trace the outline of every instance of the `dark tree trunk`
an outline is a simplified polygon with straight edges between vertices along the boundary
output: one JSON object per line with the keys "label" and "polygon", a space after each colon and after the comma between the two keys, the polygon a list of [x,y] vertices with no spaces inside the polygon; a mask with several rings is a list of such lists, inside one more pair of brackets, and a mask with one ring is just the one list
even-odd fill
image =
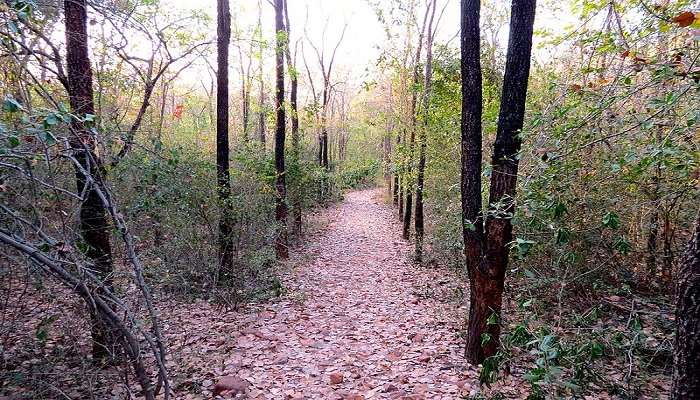
{"label": "dark tree trunk", "polygon": [[[408,144],[408,160],[407,164],[409,176],[411,175],[416,137],[417,121],[417,117],[416,112],[417,108],[418,84],[420,76],[419,72],[419,68],[424,37],[427,19],[430,11],[430,3],[426,10],[420,34],[419,34],[414,63],[412,88],[411,109],[411,126],[410,141]],[[406,196],[405,201],[405,210],[403,218],[403,238],[407,240],[410,238],[410,230],[413,205],[413,194],[412,182],[409,181],[409,185],[405,185]]]}
{"label": "dark tree trunk", "polygon": [[[290,98],[291,114],[292,142],[292,150],[293,160],[297,167],[300,161],[301,153],[301,141],[299,131],[298,96],[298,74],[296,68],[296,50],[294,59],[291,55],[289,39],[290,41],[291,35],[290,21],[288,14],[287,3],[285,0],[284,5],[285,26],[288,42],[285,48],[286,52],[287,62],[290,78]],[[297,235],[302,233],[302,220],[301,197],[301,193],[295,193],[292,207],[292,211],[294,222],[294,229]]]}
{"label": "dark tree trunk", "polygon": [[647,250],[646,265],[652,281],[656,279],[657,267],[656,257],[657,249],[657,242],[659,230],[659,214],[658,209],[651,210],[649,221],[649,228],[647,240]]}
{"label": "dark tree trunk", "polygon": [[[509,40],[496,139],[493,151],[488,217],[483,232],[481,209],[475,198],[480,197],[481,187],[473,184],[476,178],[475,174],[480,174],[480,148],[478,170],[464,171],[477,166],[476,159],[463,163],[463,202],[466,194],[467,204],[463,203],[465,248],[470,279],[471,292],[470,297],[471,301],[466,354],[471,363],[481,363],[484,358],[494,355],[499,347],[501,302],[508,259],[508,244],[512,239],[512,228],[511,219],[515,209],[515,193],[518,168],[518,155],[521,144],[519,134],[523,126],[531,53],[533,27],[536,5],[536,0],[514,0],[512,4]],[[475,63],[464,57],[479,57],[478,47],[469,42],[478,39],[478,13],[479,1],[463,0],[463,8],[463,74],[465,63]],[[463,145],[464,159],[476,156],[476,134],[468,146]],[[474,95],[474,93],[465,93],[465,85],[470,87],[475,77],[466,73],[463,82],[463,94]],[[477,37],[466,38],[464,34],[467,30]],[[464,55],[464,46],[469,50],[469,54]],[[479,97],[479,115],[481,112],[481,102]],[[465,96],[464,102],[469,102],[469,97]],[[463,116],[463,130],[465,127],[465,116]]]}
{"label": "dark tree trunk", "polygon": [[399,197],[399,178],[398,173],[394,173],[392,190],[393,204],[398,207]]}
{"label": "dark tree trunk", "polygon": [[[399,174],[398,185],[399,196],[398,203],[398,211],[399,221],[403,222],[404,216],[404,207],[406,180],[404,173],[405,173],[405,166],[402,165],[399,169],[398,176]],[[406,143],[406,131],[404,127],[400,136],[401,143]]]}
{"label": "dark tree trunk", "polygon": [[228,50],[230,39],[230,13],[228,0],[217,0],[217,144],[217,191],[220,210],[219,225],[219,280],[223,283],[230,284],[234,281],[233,258],[233,225],[231,209],[231,196],[229,154],[229,134],[228,130],[229,114],[228,71]]}
{"label": "dark tree trunk", "polygon": [[676,332],[674,350],[673,384],[671,400],[693,400],[700,399],[700,346],[700,212],[698,212],[695,222],[695,229],[677,273],[676,296]]}
{"label": "dark tree trunk", "polygon": [[[94,106],[91,67],[88,50],[87,19],[86,0],[66,0],[64,4],[65,10],[65,24],[67,59],[67,69],[70,104],[74,114],[81,119],[73,118],[71,124],[73,132],[70,144],[79,166],[75,166],[77,193],[85,193],[80,209],[80,233],[86,245],[86,255],[93,263],[98,276],[103,280],[105,287],[111,290],[113,265],[110,237],[110,225],[104,204],[98,192],[104,185],[104,174],[102,161],[96,152],[97,139],[83,120],[86,114],[95,115]],[[92,305],[90,305],[92,320],[93,360],[101,362],[106,360],[114,353],[115,339],[106,322],[98,317]]]}
{"label": "dark tree trunk", "polygon": [[283,20],[285,0],[274,0],[275,11],[276,51],[276,97],[275,101],[276,113],[275,147],[276,189],[276,211],[275,215],[278,228],[275,243],[276,255],[278,259],[287,259],[289,255],[288,250],[287,225],[287,216],[288,212],[286,195],[285,146],[285,111],[284,100],[285,96],[284,79],[284,50],[287,45],[287,41],[284,34],[285,29]]}
{"label": "dark tree trunk", "polygon": [[406,185],[405,202],[405,206],[403,220],[403,237],[406,241],[410,239],[410,229],[413,207],[413,199],[411,187],[410,183]]}
{"label": "dark tree trunk", "polygon": [[260,78],[261,79],[260,86],[260,100],[259,105],[260,111],[258,115],[259,119],[258,122],[259,138],[262,148],[265,149],[266,145],[266,119],[265,104],[266,102],[264,90],[264,78],[261,71]]}
{"label": "dark tree trunk", "polygon": [[482,79],[480,59],[480,0],[461,0],[461,69],[462,91],[461,140],[461,191],[463,236],[467,270],[470,283],[470,302],[469,319],[470,323],[467,334],[466,355],[470,362],[477,364],[483,359],[480,340],[484,327],[472,323],[481,320],[482,311],[476,308],[483,298],[476,293],[482,283],[477,281],[479,268],[483,251],[483,221],[481,193],[482,145]]}
{"label": "dark tree trunk", "polygon": [[242,118],[243,128],[242,130],[243,138],[242,138],[244,142],[248,142],[249,137],[248,133],[249,119],[249,113],[250,105],[249,94],[245,84],[245,82],[242,87]]}
{"label": "dark tree trunk", "polygon": [[669,284],[672,279],[672,272],[674,261],[674,256],[672,248],[673,246],[673,230],[670,213],[673,206],[669,205],[665,211],[663,217],[664,228],[663,231],[663,261],[661,275],[662,282],[665,284]]}
{"label": "dark tree trunk", "polygon": [[328,105],[330,93],[329,92],[328,83],[326,83],[324,88],[323,97],[322,115],[321,138],[321,164],[325,170],[329,170],[328,143],[327,118],[326,112]]}
{"label": "dark tree trunk", "polygon": [[389,128],[387,134],[385,137],[383,143],[383,164],[384,162],[383,176],[387,191],[387,196],[393,197],[392,177],[390,168],[391,158],[391,137],[390,132]]}
{"label": "dark tree trunk", "polygon": [[400,195],[400,172],[398,167],[397,162],[399,156],[398,151],[400,149],[401,141],[401,134],[399,130],[396,137],[396,149],[393,162],[394,166],[394,172],[393,183],[394,181],[393,190],[393,202],[397,207],[399,211],[399,216],[401,219],[402,213],[402,205],[399,201]]}
{"label": "dark tree trunk", "polygon": [[660,167],[657,165],[650,190],[650,195],[651,207],[649,219],[649,228],[647,240],[647,252],[646,261],[648,272],[652,281],[655,280],[657,272],[657,242],[659,234],[659,208],[660,204],[659,200],[660,194]]}
{"label": "dark tree trunk", "polygon": [[321,135],[319,131],[318,136],[318,145],[317,158],[318,164],[319,166],[323,166],[323,140]]}
{"label": "dark tree trunk", "polygon": [[423,198],[425,175],[426,156],[428,123],[430,114],[430,99],[432,87],[432,64],[433,56],[432,52],[433,40],[433,25],[436,8],[436,0],[431,2],[432,10],[427,29],[426,56],[426,61],[424,82],[423,119],[423,126],[419,133],[419,158],[417,170],[416,198],[415,211],[415,230],[416,234],[415,243],[415,258],[418,263],[422,262],[424,233],[424,212],[423,208],[424,202]]}

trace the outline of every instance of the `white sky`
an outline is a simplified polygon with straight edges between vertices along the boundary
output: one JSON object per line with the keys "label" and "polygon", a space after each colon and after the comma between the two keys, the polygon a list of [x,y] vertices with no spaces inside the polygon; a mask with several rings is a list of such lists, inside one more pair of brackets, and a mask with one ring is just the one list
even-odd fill
{"label": "white sky", "polygon": [[[311,39],[318,47],[325,40],[326,51],[330,53],[342,30],[343,24],[347,24],[345,37],[338,51],[334,71],[344,75],[348,73],[356,85],[369,78],[365,72],[367,68],[375,65],[380,52],[379,48],[386,40],[385,31],[367,0],[287,0],[292,34],[291,38],[292,42],[304,36],[304,28]],[[438,0],[438,11],[448,2],[440,24],[436,43],[443,43],[454,37],[459,31],[459,18],[460,4],[459,0]],[[568,13],[553,13],[550,6],[539,5],[535,28],[546,28],[561,32],[564,28],[564,23],[571,23],[575,21],[575,17]],[[257,23],[258,0],[235,1],[230,1],[232,14],[242,27],[253,26]],[[200,10],[208,14],[212,19],[212,28],[215,29],[216,7],[216,0],[162,0],[163,3],[184,10]],[[274,22],[274,10],[267,0],[262,0],[262,21],[267,39],[273,38]],[[499,36],[503,47],[507,44],[508,27],[507,21]],[[312,49],[306,46],[306,57],[310,64],[315,65],[315,56]],[[547,58],[544,52],[535,50],[536,57],[540,59]],[[510,5],[509,0],[492,0],[498,4]],[[231,56],[236,58],[238,53],[232,49]],[[297,62],[301,69],[302,63],[300,54]],[[459,41],[453,40],[451,44],[456,47]],[[379,0],[384,3],[388,5],[390,0]],[[232,59],[232,69],[236,65],[236,61]],[[419,11],[418,19],[422,18],[422,11]],[[266,60],[270,68],[271,57]],[[562,20],[562,15],[569,17]]]}

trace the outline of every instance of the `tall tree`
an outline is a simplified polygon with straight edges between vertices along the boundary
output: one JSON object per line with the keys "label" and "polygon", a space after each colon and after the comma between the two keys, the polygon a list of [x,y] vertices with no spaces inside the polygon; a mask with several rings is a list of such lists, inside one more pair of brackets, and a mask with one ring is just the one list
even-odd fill
{"label": "tall tree", "polygon": [[[86,255],[93,263],[98,275],[103,281],[106,288],[111,288],[112,284],[113,263],[110,239],[110,226],[105,206],[99,194],[99,189],[104,183],[105,175],[102,161],[97,152],[97,138],[88,125],[95,112],[92,83],[92,72],[88,49],[87,18],[87,9],[86,0],[64,0],[67,61],[67,72],[69,99],[72,111],[76,117],[71,120],[72,133],[70,144],[77,163],[75,170],[77,193],[84,193],[79,219],[81,235],[86,245]],[[92,323],[93,357],[96,361],[104,360],[111,356],[115,342],[106,322],[99,318],[91,306]]]}
{"label": "tall tree", "polygon": [[470,307],[466,356],[473,363],[480,363],[487,357],[494,355],[499,347],[501,303],[508,258],[508,243],[512,241],[512,226],[511,219],[515,210],[515,193],[521,143],[520,134],[523,126],[527,88],[529,74],[536,0],[512,0],[509,39],[497,130],[491,162],[492,169],[487,217],[485,223],[481,203],[481,117],[482,113],[479,16],[480,0],[462,0],[461,33],[462,59],[461,63],[462,83],[462,182],[463,234],[467,267],[470,281]]}
{"label": "tall tree", "polygon": [[432,50],[434,34],[433,27],[437,0],[432,0],[431,5],[432,9],[430,18],[427,29],[426,54],[426,60],[424,82],[423,111],[423,124],[422,128],[419,132],[419,154],[418,158],[416,190],[415,219],[415,258],[418,263],[422,261],[424,230],[423,188],[424,184],[424,176],[426,161],[427,134],[430,111],[430,100],[432,88],[432,67],[433,55]]}
{"label": "tall tree", "polygon": [[700,399],[700,340],[700,213],[698,211],[695,222],[695,228],[682,262],[677,273],[676,296],[676,332],[674,350],[673,385],[671,399],[676,400],[689,400]]}
{"label": "tall tree", "polygon": [[[420,78],[420,62],[426,26],[432,3],[428,3],[420,30],[417,43],[413,69],[413,79],[411,89],[411,106],[410,111],[411,115],[410,140],[408,144],[408,159],[407,163],[408,175],[411,175],[416,136],[417,122],[417,115],[416,115],[418,95],[418,86]],[[403,239],[409,239],[413,205],[412,186],[411,178],[408,178],[409,183],[405,187],[405,211],[403,217]]]}
{"label": "tall tree", "polygon": [[[295,164],[299,163],[301,155],[301,140],[299,130],[298,95],[298,71],[296,65],[296,47],[293,58],[290,47],[291,34],[290,19],[289,19],[287,2],[285,0],[284,5],[285,28],[287,39],[287,44],[285,47],[286,60],[290,78],[290,97],[292,140],[292,157]],[[301,233],[302,227],[302,214],[300,193],[296,193],[292,202],[292,211],[294,222],[294,228],[297,233]]]}
{"label": "tall tree", "polygon": [[275,244],[276,255],[279,260],[288,258],[287,218],[288,212],[286,195],[285,144],[285,100],[284,58],[285,48],[288,44],[284,24],[284,19],[285,0],[274,0],[275,14],[276,48],[275,54],[276,64],[276,98],[275,102],[276,114],[275,146],[276,190],[276,220],[278,228]]}
{"label": "tall tree", "polygon": [[[248,52],[244,56],[243,49],[243,41],[241,37],[233,39],[238,51],[239,65],[239,70],[241,82],[241,103],[242,125],[242,141],[247,143],[250,138],[249,134],[250,130],[251,97],[252,83],[253,78],[251,74],[251,70],[253,61],[254,47],[255,40],[248,40]],[[240,33],[240,29],[236,26],[233,31]],[[234,25],[236,24],[237,20],[235,20]]]}
{"label": "tall tree", "polygon": [[[344,24],[341,34],[330,56],[330,58],[327,63],[325,49],[322,45],[320,51],[308,37],[308,32],[305,32],[307,39],[314,50],[317,57],[323,80],[323,86],[321,94],[322,101],[320,121],[319,152],[319,164],[327,170],[329,169],[328,146],[328,111],[331,99],[332,91],[332,73],[337,51],[344,38],[345,33],[348,25]],[[323,34],[325,38],[325,28]]]}
{"label": "tall tree", "polygon": [[233,224],[231,208],[231,197],[229,153],[229,123],[228,62],[230,35],[230,12],[228,0],[217,0],[217,135],[217,191],[220,210],[219,225],[219,279],[225,283],[231,283],[234,277],[233,264]]}
{"label": "tall tree", "polygon": [[262,25],[262,0],[258,1],[258,21],[257,30],[259,45],[259,118],[258,122],[259,138],[263,151],[266,147],[266,120],[267,116],[266,109],[265,83],[264,70],[264,56],[265,44],[263,40]]}

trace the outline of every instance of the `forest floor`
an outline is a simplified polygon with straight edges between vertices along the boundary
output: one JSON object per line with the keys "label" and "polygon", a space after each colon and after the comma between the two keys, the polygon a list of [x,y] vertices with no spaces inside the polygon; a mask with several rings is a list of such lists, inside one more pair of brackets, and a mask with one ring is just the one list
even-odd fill
{"label": "forest floor", "polygon": [[[249,399],[456,399],[469,397],[478,391],[476,370],[466,363],[462,354],[460,306],[450,299],[459,286],[441,271],[417,267],[411,262],[412,246],[401,238],[399,224],[392,208],[384,202],[382,190],[350,192],[344,202],[323,212],[331,213],[327,228],[307,239],[290,264],[294,266],[283,279],[288,292],[277,301],[237,315],[221,315],[219,321],[212,323],[208,310],[182,309],[165,323],[171,345],[181,360],[172,364],[180,373],[175,377],[176,391],[182,393],[198,385],[202,392],[182,398],[198,398],[209,393],[217,383],[222,387],[245,388]],[[181,348],[174,339],[187,331]],[[238,325],[236,334],[230,335],[232,323]],[[201,382],[197,379],[203,372],[206,376]],[[196,331],[206,325],[206,332]],[[196,323],[199,313],[202,324]]]}
{"label": "forest floor", "polygon": [[[523,380],[524,367],[512,370],[490,388],[479,385],[477,370],[466,362],[462,354],[467,292],[465,279],[454,268],[416,265],[413,261],[413,244],[401,238],[401,227],[394,208],[386,202],[383,188],[347,193],[345,200],[308,216],[308,229],[301,244],[292,250],[293,258],[277,267],[284,289],[281,297],[248,304],[235,311],[209,300],[187,300],[173,296],[159,296],[156,303],[168,352],[166,363],[174,400],[197,400],[219,398],[278,399],[475,399],[497,393],[504,399],[527,398],[529,385]],[[96,369],[88,357],[90,346],[88,319],[83,304],[64,288],[53,285],[47,290],[18,285],[7,299],[18,299],[4,305],[9,312],[0,319],[0,380],[0,398],[21,399],[124,399],[138,397],[134,381],[124,384],[124,371],[119,368]],[[611,399],[605,389],[612,383],[637,398],[662,398],[671,383],[666,369],[635,370],[635,380],[624,378],[633,371],[620,357],[634,354],[610,347],[603,379],[587,399]],[[670,330],[658,328],[647,318],[659,314],[659,310],[631,300],[630,307],[620,295],[607,297],[615,306],[596,326],[603,333],[608,325],[623,333],[631,318],[628,307],[646,310],[640,317],[644,330],[635,334],[634,340],[658,349],[654,343],[670,343]],[[637,364],[642,364],[642,353],[636,354]],[[623,313],[613,312],[624,304]],[[647,360],[652,363],[657,352]]]}

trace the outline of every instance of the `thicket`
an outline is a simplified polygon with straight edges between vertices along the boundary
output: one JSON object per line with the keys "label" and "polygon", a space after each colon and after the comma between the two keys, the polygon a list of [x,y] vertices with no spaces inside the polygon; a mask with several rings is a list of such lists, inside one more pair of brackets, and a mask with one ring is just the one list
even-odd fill
{"label": "thicket", "polygon": [[[512,373],[530,382],[532,399],[606,392],[621,398],[638,398],[661,387],[668,391],[673,355],[673,290],[677,269],[690,237],[697,208],[700,155],[698,148],[699,100],[697,19],[688,18],[690,3],[683,1],[651,6],[641,2],[604,2],[574,1],[569,11],[581,22],[556,35],[544,27],[535,34],[539,39],[530,75],[525,125],[520,135],[524,145],[520,154],[516,208],[512,217],[515,239],[510,243],[511,264],[506,283],[503,348],[485,361],[480,378],[488,385]],[[427,229],[425,265],[448,265],[461,271],[464,265],[460,193],[460,118],[461,90],[459,50],[454,46],[436,44],[433,65],[433,81],[428,120],[425,196]],[[494,142],[505,58],[497,33],[506,11],[484,4],[485,20],[482,30],[483,143]],[[396,130],[405,129],[405,114],[411,88],[405,84],[409,68],[400,62],[401,46],[387,47],[386,82],[381,95],[404,96],[397,106],[385,108],[390,130],[385,137],[396,142]],[[404,141],[394,147],[388,164],[400,185],[415,185],[415,171],[405,166],[411,162]],[[382,22],[407,10],[388,7],[378,14]],[[482,180],[488,181],[490,151],[485,151]],[[487,202],[488,186],[482,193]]]}

